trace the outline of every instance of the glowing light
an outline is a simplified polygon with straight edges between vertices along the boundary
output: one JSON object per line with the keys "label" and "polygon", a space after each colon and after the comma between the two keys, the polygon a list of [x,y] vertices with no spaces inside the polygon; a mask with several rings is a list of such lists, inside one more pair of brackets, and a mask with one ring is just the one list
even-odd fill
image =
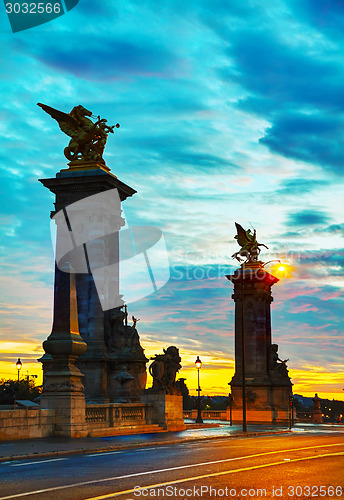
{"label": "glowing light", "polygon": [[281,260],[278,264],[272,265],[271,272],[272,270],[272,274],[275,274],[278,279],[281,280],[292,278],[294,270],[294,267],[288,262],[281,262]]}

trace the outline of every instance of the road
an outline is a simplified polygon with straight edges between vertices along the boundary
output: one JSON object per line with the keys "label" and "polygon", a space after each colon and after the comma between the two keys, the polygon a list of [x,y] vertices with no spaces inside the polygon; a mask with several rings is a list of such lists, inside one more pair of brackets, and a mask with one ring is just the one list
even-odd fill
{"label": "road", "polygon": [[0,499],[86,500],[156,498],[187,499],[249,498],[258,499],[262,498],[305,499],[323,498],[328,499],[344,499],[344,435],[339,433],[309,432],[298,431],[292,434],[243,438],[229,438],[119,451],[0,463]]}

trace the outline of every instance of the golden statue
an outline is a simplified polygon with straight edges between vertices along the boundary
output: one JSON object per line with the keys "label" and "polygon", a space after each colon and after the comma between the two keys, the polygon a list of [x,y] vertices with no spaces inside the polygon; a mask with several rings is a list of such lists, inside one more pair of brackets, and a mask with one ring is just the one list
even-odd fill
{"label": "golden statue", "polygon": [[92,112],[88,110],[81,105],[75,106],[68,114],[46,105],[38,103],[41,108],[58,122],[60,129],[71,138],[68,146],[64,149],[64,153],[67,159],[74,162],[81,160],[100,162],[106,164],[102,157],[107,139],[108,133],[114,133],[114,127],[119,128],[120,125],[110,126],[106,125],[107,120],[102,119],[98,116],[97,121],[93,122],[89,117],[93,117]]}
{"label": "golden statue", "polygon": [[232,258],[236,258],[240,263],[246,258],[245,263],[254,262],[258,262],[258,257],[261,251],[259,247],[263,246],[268,249],[268,247],[264,244],[258,244],[256,237],[256,229],[252,234],[250,229],[246,230],[239,224],[235,223],[237,231],[237,235],[233,237],[237,240],[237,241],[241,248],[240,250],[232,255]]}

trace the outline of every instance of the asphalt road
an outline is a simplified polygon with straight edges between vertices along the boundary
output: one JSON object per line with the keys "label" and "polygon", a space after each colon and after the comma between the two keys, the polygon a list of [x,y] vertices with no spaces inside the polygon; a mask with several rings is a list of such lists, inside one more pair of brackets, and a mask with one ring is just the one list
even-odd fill
{"label": "asphalt road", "polygon": [[213,440],[128,450],[44,459],[0,463],[0,500],[16,498],[32,500],[38,499],[51,500],[97,500],[115,498],[130,500],[142,498],[203,499],[233,498],[238,499],[254,498],[312,499],[316,498],[333,499],[344,499],[344,435],[339,433],[300,432],[273,436]]}

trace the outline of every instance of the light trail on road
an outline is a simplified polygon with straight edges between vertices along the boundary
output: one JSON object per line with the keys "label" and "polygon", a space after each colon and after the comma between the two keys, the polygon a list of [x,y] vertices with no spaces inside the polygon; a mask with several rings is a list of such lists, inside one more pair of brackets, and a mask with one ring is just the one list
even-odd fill
{"label": "light trail on road", "polygon": [[[279,454],[286,454],[288,457],[291,453],[302,452],[324,448],[332,448],[340,446],[344,446],[344,443],[327,443],[317,445],[297,447],[298,448],[287,448],[242,456],[204,462],[195,463],[191,463],[184,465],[147,471],[142,471],[129,474],[79,482],[66,485],[57,486],[49,488],[33,490],[1,497],[0,500],[7,500],[58,491],[65,490],[104,483],[112,481],[126,480],[132,478],[143,477],[156,474],[169,473],[180,470],[228,463],[243,460],[248,460],[256,458],[267,457]],[[283,457],[283,461],[257,465],[238,469],[222,471],[215,473],[208,473],[205,475],[201,475],[190,478],[177,479],[177,483],[230,474],[235,472],[251,470],[294,462],[315,458],[334,456],[342,456],[344,452],[334,453],[318,455],[311,457],[303,457],[292,459]],[[32,462],[31,465],[38,465],[48,461],[42,461]],[[100,496],[92,498],[111,498],[111,496]],[[48,460],[50,461],[59,460],[68,460],[68,458]],[[112,496],[123,494],[123,492],[118,493],[114,492]],[[101,454],[100,452],[99,457],[108,455],[107,453]],[[175,481],[165,483],[168,484],[175,484]],[[124,491],[134,492],[134,489]],[[14,465],[22,465],[20,464],[11,464]]]}
{"label": "light trail on road", "polygon": [[[288,459],[288,462],[283,461],[242,468],[214,473],[176,480],[158,484],[150,485],[145,486],[145,487],[141,489],[150,490],[171,485],[184,483],[194,481],[198,481],[202,479],[208,479],[211,477],[215,477],[237,473],[251,471],[273,466],[289,464],[292,462],[298,462],[302,461],[322,458],[327,457],[340,456],[338,455],[344,456],[344,452],[337,452],[339,453],[326,454],[294,459]],[[84,499],[85,500],[104,500],[118,496],[133,493],[138,490],[134,489],[117,492],[112,493]]]}

